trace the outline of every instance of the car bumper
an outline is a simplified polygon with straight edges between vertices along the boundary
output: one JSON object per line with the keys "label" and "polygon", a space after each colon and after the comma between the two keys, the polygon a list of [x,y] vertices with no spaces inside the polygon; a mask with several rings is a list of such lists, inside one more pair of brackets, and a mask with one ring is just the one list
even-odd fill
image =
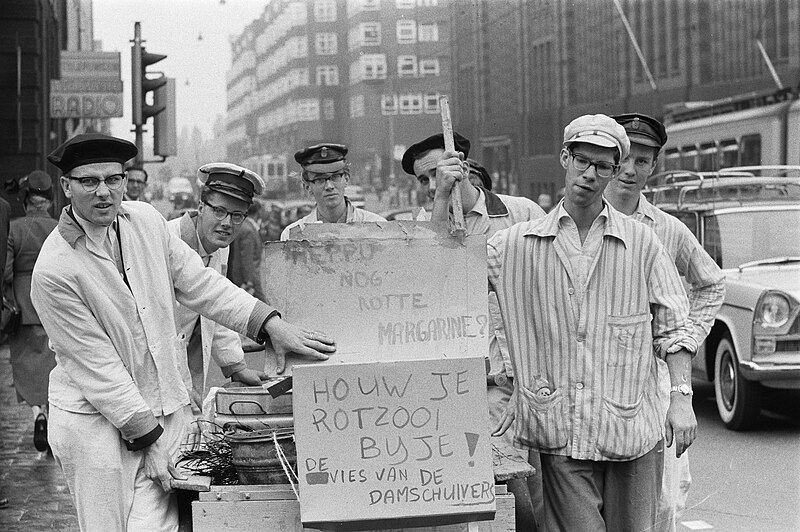
{"label": "car bumper", "polygon": [[763,365],[750,361],[739,361],[739,368],[742,375],[745,379],[755,381],[774,381],[797,380],[800,384],[800,364]]}

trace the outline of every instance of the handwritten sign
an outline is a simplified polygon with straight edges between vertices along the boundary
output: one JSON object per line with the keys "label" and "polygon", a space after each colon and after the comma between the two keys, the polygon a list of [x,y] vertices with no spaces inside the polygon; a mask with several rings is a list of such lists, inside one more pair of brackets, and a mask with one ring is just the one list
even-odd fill
{"label": "handwritten sign", "polygon": [[[280,310],[287,321],[325,332],[337,341],[337,351],[330,362],[432,358],[463,356],[483,356],[487,353],[491,322],[488,316],[485,236],[469,236],[461,241],[451,237],[445,224],[384,222],[376,224],[308,224],[301,240],[266,243],[264,258],[264,284],[269,303]],[[271,370],[269,359],[266,370]]]}
{"label": "handwritten sign", "polygon": [[299,365],[294,367],[294,411],[302,522],[310,526],[334,523],[358,522],[362,526],[416,526],[493,519],[495,502],[490,439],[487,433],[488,419],[484,362],[482,357],[446,359],[325,365]]}

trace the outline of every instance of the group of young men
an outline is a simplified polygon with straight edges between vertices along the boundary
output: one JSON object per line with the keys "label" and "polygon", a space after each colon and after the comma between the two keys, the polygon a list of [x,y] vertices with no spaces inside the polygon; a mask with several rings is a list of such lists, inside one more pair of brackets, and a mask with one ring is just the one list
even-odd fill
{"label": "group of young men", "polygon": [[[667,137],[662,124],[646,115],[583,115],[566,126],[559,160],[565,171],[565,197],[547,213],[529,199],[492,193],[490,175],[476,162],[467,162],[470,141],[455,133],[455,151],[446,151],[441,133],[410,146],[402,158],[403,170],[415,176],[434,206],[419,219],[449,220],[452,189],[460,188],[467,233],[487,235],[489,307],[494,326],[490,346],[489,408],[493,434],[526,451],[538,474],[509,484],[517,503],[519,530],[672,530],[689,481],[685,451],[695,439],[697,426],[691,403],[691,359],[709,331],[725,293],[721,271],[682,224],[649,204],[640,192]],[[71,202],[43,247],[33,275],[32,298],[56,353],[57,365],[50,377],[50,446],[65,474],[83,530],[177,530],[176,506],[169,492],[178,445],[199,405],[211,357],[226,377],[257,385],[265,375],[246,367],[238,334],[262,343],[269,339],[280,357],[289,352],[323,360],[336,346],[325,334],[287,324],[276,310],[226,280],[227,248],[264,184],[257,174],[228,162],[205,165],[197,173],[203,185],[199,209],[169,223],[147,203],[122,201],[127,179],[123,165],[137,154],[129,141],[91,133],[70,139],[48,157],[62,172],[61,186]],[[343,192],[351,177],[346,146],[326,142],[297,152],[305,189],[317,202],[312,213],[283,230],[282,241],[304,224],[383,221],[379,215],[354,207]],[[691,286],[689,298],[681,282],[681,274]],[[676,450],[665,454],[664,441]]]}

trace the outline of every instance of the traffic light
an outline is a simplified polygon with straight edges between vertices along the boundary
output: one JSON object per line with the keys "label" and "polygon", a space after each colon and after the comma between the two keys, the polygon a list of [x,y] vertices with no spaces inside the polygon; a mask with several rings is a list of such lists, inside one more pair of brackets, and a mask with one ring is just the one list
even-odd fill
{"label": "traffic light", "polygon": [[153,117],[154,149],[154,155],[164,156],[177,155],[176,123],[175,106],[175,78],[166,78],[166,83],[154,91],[154,108],[163,110]]}
{"label": "traffic light", "polygon": [[140,42],[134,42],[132,49],[132,68],[131,72],[132,82],[132,104],[133,124],[137,126],[143,125],[149,117],[158,115],[164,110],[164,106],[158,106],[155,102],[151,105],[147,103],[148,94],[166,85],[167,79],[162,72],[156,77],[148,77],[147,67],[166,58],[166,55],[150,53],[146,51]]}

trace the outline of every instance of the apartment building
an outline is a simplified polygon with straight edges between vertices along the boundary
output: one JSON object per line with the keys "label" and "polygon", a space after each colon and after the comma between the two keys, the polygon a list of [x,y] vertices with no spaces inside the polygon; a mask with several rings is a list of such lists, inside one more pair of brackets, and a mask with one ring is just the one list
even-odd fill
{"label": "apartment building", "polygon": [[298,170],[292,156],[295,151],[310,144],[326,141],[348,144],[355,182],[384,187],[393,179],[403,179],[398,160],[406,146],[440,129],[439,96],[448,93],[450,85],[449,6],[442,0],[276,0],[268,4],[261,16],[232,41],[233,60],[227,79],[228,110],[227,123],[228,158],[253,164],[255,159],[286,162],[289,170]]}

